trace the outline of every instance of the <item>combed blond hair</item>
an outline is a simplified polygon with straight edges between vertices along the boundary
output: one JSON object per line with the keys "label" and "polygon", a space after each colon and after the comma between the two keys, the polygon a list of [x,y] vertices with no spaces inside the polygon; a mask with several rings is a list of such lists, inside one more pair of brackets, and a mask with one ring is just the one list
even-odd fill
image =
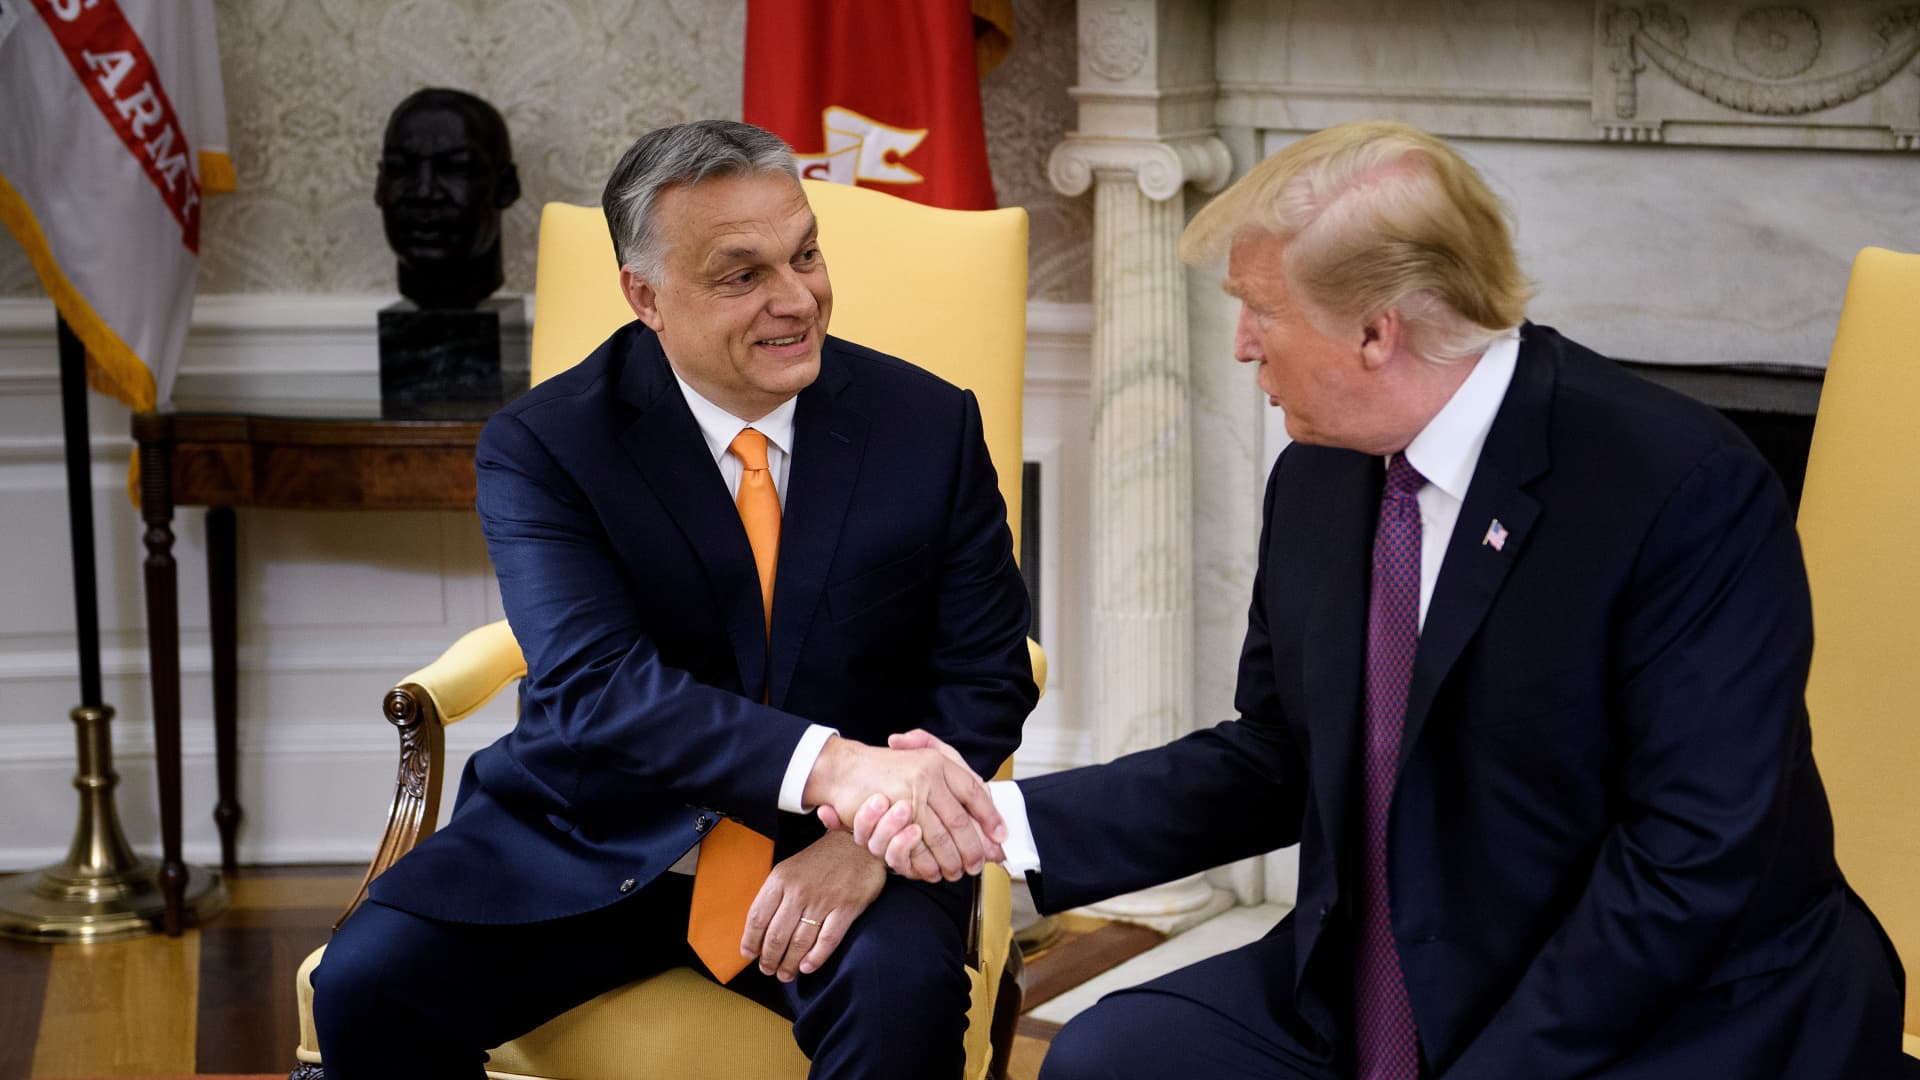
{"label": "combed blond hair", "polygon": [[1534,288],[1520,272],[1504,207],[1475,170],[1456,151],[1428,133],[1398,122],[1362,121],[1328,128],[1299,140],[1259,164],[1200,211],[1182,234],[1181,257],[1190,264],[1217,260],[1234,241],[1268,235],[1285,246],[1283,263],[1289,284],[1330,320],[1358,326],[1393,308],[1405,318],[1415,353],[1438,362],[1472,356],[1518,328]]}

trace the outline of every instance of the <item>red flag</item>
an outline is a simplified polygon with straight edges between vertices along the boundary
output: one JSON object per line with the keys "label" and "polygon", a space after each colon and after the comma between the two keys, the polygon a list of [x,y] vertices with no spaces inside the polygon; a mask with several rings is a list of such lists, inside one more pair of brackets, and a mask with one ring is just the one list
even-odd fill
{"label": "red flag", "polygon": [[967,0],[749,0],[745,53],[744,119],[778,134],[796,149],[804,176],[872,187],[925,204],[962,209],[992,209],[996,204],[987,160],[979,93],[975,6],[986,9],[983,29],[1003,36],[978,48],[981,59],[1004,53],[1010,29],[1005,3],[974,4]]}

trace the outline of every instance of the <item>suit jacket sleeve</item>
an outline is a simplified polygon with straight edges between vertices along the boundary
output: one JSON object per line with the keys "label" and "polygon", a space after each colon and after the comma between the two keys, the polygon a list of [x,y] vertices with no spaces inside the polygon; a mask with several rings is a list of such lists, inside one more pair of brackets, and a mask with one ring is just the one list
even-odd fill
{"label": "suit jacket sleeve", "polygon": [[1782,491],[1763,461],[1742,446],[1713,450],[1676,486],[1648,532],[1614,621],[1613,716],[1620,756],[1617,823],[1603,839],[1583,891],[1525,968],[1507,999],[1446,1075],[1465,1077],[1595,1076],[1638,1043],[1674,1001],[1700,984],[1736,930],[1738,917],[1764,883],[1782,831],[1788,773],[1808,752],[1803,691],[1811,653],[1810,604],[1796,535]]}
{"label": "suit jacket sleeve", "polygon": [[1284,453],[1268,482],[1260,554],[1237,679],[1235,703],[1239,718],[1190,734],[1164,746],[1126,755],[1111,762],[1020,781],[1041,863],[1040,873],[1028,875],[1038,906],[1053,912],[1139,889],[1298,842],[1306,793],[1305,750],[1289,727],[1277,694],[1267,611],[1267,529],[1271,529],[1277,479],[1286,461]]}
{"label": "suit jacket sleeve", "polygon": [[478,509],[508,618],[528,660],[522,694],[559,730],[531,729],[525,717],[514,733],[513,760],[564,806],[591,810],[621,806],[621,792],[637,785],[736,816],[756,830],[771,836],[778,830],[777,794],[786,764],[809,722],[699,681],[664,662],[631,602],[629,584],[600,522],[583,494],[519,417],[507,413],[486,425],[477,452]]}
{"label": "suit jacket sleeve", "polygon": [[949,541],[939,572],[934,618],[937,629],[928,662],[932,707],[920,725],[957,749],[977,773],[990,777],[1018,746],[1022,725],[1038,699],[1025,635],[1032,622],[1026,589],[1013,555],[1006,508],[986,446],[976,397],[965,391],[958,474],[953,494]]}

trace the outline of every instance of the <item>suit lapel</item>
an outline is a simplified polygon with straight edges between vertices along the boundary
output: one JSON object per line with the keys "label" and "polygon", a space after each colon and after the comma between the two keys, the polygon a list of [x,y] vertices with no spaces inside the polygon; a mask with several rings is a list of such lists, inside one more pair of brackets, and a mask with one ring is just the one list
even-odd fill
{"label": "suit lapel", "polygon": [[851,377],[829,338],[819,378],[798,396],[794,419],[794,441],[775,584],[768,702],[780,708],[790,688],[807,628],[811,625],[841,536],[870,427],[867,418],[843,406],[838,398]]}
{"label": "suit lapel", "polygon": [[629,348],[620,388],[622,398],[640,409],[640,416],[622,433],[621,441],[646,483],[682,534],[707,577],[717,607],[726,621],[744,695],[758,696],[764,684],[767,659],[765,619],[751,548],[735,507],[718,472],[704,438],[677,385],[655,335],[635,324],[636,335]]}
{"label": "suit lapel", "polygon": [[1343,839],[1355,772],[1364,677],[1367,596],[1370,586],[1370,553],[1384,466],[1376,457],[1353,452],[1321,451],[1333,455],[1331,465],[1321,471],[1319,488],[1301,502],[1318,517],[1319,528],[1280,527],[1291,540],[1286,551],[1277,553],[1307,585],[1311,599],[1301,641],[1303,696],[1309,716],[1313,785],[1329,846],[1345,865],[1347,846]]}
{"label": "suit lapel", "polygon": [[[1535,338],[1531,325],[1523,328],[1523,344],[1514,375],[1485,442],[1445,556],[1420,637],[1407,704],[1399,761],[1402,769],[1424,725],[1440,687],[1485,618],[1508,573],[1521,556],[1540,512],[1539,502],[1522,488],[1548,469],[1547,430],[1557,357]],[[1505,529],[1504,541],[1497,547],[1485,540],[1495,521]]]}

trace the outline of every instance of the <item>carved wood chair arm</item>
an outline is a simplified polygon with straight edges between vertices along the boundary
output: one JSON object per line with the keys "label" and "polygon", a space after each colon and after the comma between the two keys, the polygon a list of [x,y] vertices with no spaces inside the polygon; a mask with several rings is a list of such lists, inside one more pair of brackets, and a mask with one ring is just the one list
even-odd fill
{"label": "carved wood chair arm", "polygon": [[364,899],[371,881],[435,830],[446,767],[444,727],[476,712],[501,691],[526,674],[525,658],[505,619],[468,632],[431,663],[403,679],[383,698],[383,714],[399,730],[400,760],[387,825],[377,851],[354,897],[335,924],[336,929]]}

